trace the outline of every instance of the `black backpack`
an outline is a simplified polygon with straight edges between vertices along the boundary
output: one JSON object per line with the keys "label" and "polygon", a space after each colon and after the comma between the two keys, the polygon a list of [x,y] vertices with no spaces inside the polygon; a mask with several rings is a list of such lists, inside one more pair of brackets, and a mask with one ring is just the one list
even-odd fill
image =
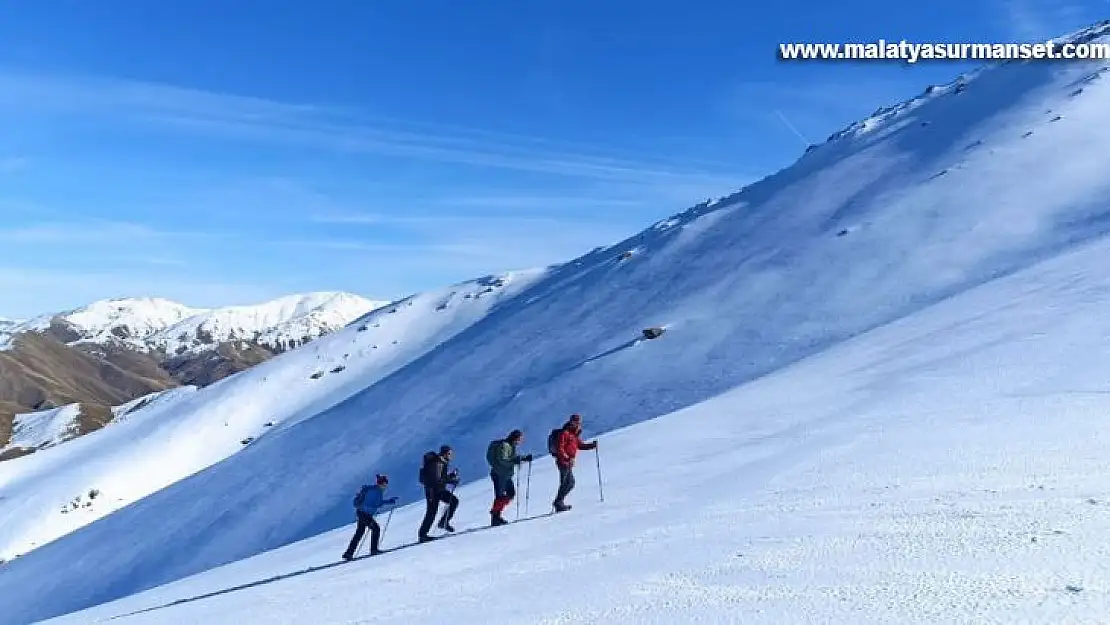
{"label": "black backpack", "polygon": [[562,432],[562,428],[556,428],[550,432],[547,441],[547,447],[550,454],[554,456],[558,456],[558,444],[559,438]]}
{"label": "black backpack", "polygon": [[419,481],[421,485],[426,485],[435,481],[429,474],[435,461],[439,455],[432,451],[427,451],[423,457],[423,463],[419,473]]}
{"label": "black backpack", "polygon": [[371,487],[368,485],[363,485],[359,490],[353,500],[353,504],[355,508],[360,508],[365,500],[367,494]]}
{"label": "black backpack", "polygon": [[486,456],[487,462],[492,468],[495,464],[496,460],[496,454],[500,445],[507,441],[499,440],[494,440],[489,443]]}

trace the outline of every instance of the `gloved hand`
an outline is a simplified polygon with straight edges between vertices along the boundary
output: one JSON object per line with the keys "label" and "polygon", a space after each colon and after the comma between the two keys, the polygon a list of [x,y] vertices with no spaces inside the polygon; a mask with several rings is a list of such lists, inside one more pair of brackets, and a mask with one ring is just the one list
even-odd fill
{"label": "gloved hand", "polygon": [[397,503],[398,499],[397,497],[392,497],[392,498],[385,500],[385,502],[384,503],[392,505]]}
{"label": "gloved hand", "polygon": [[529,454],[527,455],[522,457],[522,461],[525,462],[532,462],[533,458],[533,454]]}

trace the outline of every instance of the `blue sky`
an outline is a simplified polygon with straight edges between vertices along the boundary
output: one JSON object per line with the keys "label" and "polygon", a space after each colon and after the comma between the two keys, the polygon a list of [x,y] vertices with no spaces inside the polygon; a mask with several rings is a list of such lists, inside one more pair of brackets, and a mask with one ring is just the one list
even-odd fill
{"label": "blue sky", "polygon": [[249,303],[301,290],[350,290],[370,297],[391,298],[492,272],[557,263],[626,236],[706,198],[724,195],[795,160],[806,144],[783,120],[817,143],[842,126],[967,69],[954,63],[784,64],[776,60],[777,43],[796,41],[1039,41],[1108,16],[1109,2],[935,0],[928,3],[802,0],[786,3],[561,0],[506,2],[317,0],[114,0],[109,3],[74,0],[0,1],[0,316],[22,317],[109,297],[159,295],[197,306]]}

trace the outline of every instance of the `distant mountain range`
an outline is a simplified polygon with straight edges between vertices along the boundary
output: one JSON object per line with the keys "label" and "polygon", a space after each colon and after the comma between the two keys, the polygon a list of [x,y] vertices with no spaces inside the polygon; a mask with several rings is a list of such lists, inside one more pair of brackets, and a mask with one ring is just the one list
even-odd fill
{"label": "distant mountain range", "polygon": [[[342,292],[322,292],[292,295],[257,305],[200,310],[161,298],[106,299],[78,309],[39,316],[29,320],[0,319],[0,460],[16,457],[97,429],[113,419],[113,408],[180,385],[203,387],[337,330],[364,314],[389,303]],[[17,415],[22,415],[22,436],[13,438]],[[26,432],[41,430],[50,434],[27,436]]]}

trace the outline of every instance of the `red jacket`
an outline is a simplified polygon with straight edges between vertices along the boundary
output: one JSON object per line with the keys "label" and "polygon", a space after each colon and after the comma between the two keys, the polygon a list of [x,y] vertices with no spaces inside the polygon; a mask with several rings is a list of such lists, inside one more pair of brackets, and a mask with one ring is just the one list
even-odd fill
{"label": "red jacket", "polygon": [[592,443],[585,443],[581,441],[578,431],[566,427],[562,432],[559,437],[557,449],[557,464],[565,467],[574,465],[574,461],[578,451],[592,449],[596,447],[596,442]]}

